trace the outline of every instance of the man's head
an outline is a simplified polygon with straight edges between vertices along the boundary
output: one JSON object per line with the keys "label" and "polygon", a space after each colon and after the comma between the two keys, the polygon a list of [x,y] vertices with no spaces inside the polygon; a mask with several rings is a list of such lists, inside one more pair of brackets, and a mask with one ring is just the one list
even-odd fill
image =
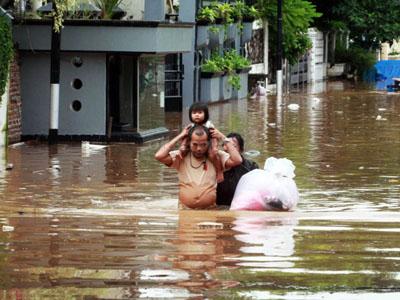
{"label": "man's head", "polygon": [[[239,133],[232,132],[227,135],[227,138],[230,138],[233,144],[239,153],[242,153],[244,150],[244,141],[242,137]],[[225,148],[224,150],[226,150]]]}
{"label": "man's head", "polygon": [[211,137],[209,131],[206,127],[199,125],[194,125],[189,132],[188,139],[189,137],[190,150],[195,157],[197,158],[201,158],[205,157],[208,151],[210,143]]}

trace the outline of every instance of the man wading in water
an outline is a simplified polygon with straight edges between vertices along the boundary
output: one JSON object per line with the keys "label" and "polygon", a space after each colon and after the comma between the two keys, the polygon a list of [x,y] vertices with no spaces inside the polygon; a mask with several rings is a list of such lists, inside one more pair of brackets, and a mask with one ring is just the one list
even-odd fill
{"label": "man wading in water", "polygon": [[[180,208],[202,209],[211,208],[216,206],[216,194],[217,180],[215,167],[207,157],[207,153],[210,146],[211,138],[215,138],[220,141],[224,141],[226,145],[226,151],[217,150],[221,160],[224,171],[241,164],[242,159],[239,153],[230,140],[226,138],[223,134],[216,129],[208,129],[202,125],[197,125],[189,129],[189,127],[184,128],[180,134],[164,145],[155,153],[155,158],[162,163],[177,170],[179,179],[179,192]],[[183,157],[180,156],[179,150],[172,151],[178,142],[182,141],[187,136],[189,140],[189,152]]]}

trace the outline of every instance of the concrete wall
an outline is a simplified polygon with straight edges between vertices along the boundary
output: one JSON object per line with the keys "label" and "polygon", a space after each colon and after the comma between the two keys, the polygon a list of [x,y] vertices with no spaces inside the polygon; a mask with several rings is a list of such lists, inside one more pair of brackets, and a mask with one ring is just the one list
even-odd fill
{"label": "concrete wall", "polygon": [[[66,51],[125,52],[162,53],[185,52],[191,51],[192,39],[194,35],[194,28],[190,25],[161,24],[153,27],[141,27],[136,24],[131,26],[99,26],[65,25],[62,31],[61,40],[61,50]],[[32,25],[15,25],[13,28],[14,41],[18,43],[21,50],[37,50],[50,51],[51,43],[51,29],[50,24]]]}
{"label": "concrete wall", "polygon": [[309,52],[308,59],[308,76],[307,81],[310,83],[316,81],[320,81],[326,78],[327,74],[326,69],[327,66],[324,57],[325,57],[324,53],[325,49],[324,44],[324,37],[323,33],[313,28],[308,29],[308,34],[312,42],[312,47]]}
{"label": "concrete wall", "polygon": [[[61,59],[60,96],[59,125],[59,135],[105,135],[106,105],[106,54],[62,53]],[[49,79],[50,61],[48,53],[26,53],[21,54],[22,131],[22,135],[47,135],[49,127],[50,87]],[[72,60],[75,55],[81,57],[83,63],[81,67],[77,67],[72,64]],[[74,111],[71,104],[76,100],[81,102],[81,109],[78,111]],[[80,79],[83,86],[79,89],[74,88],[72,84],[75,79]]]}
{"label": "concrete wall", "polygon": [[8,115],[8,143],[15,143],[20,141],[21,135],[21,98],[20,81],[20,77],[19,58],[18,51],[15,51],[14,57],[11,63],[10,68],[10,83],[9,92]]}
{"label": "concrete wall", "polygon": [[[221,76],[217,78],[201,78],[197,81],[200,86],[200,94],[199,99],[203,102],[212,102],[226,100],[236,98],[243,95],[247,95],[247,86],[248,72],[241,74],[241,79],[246,81],[245,85],[242,84],[241,90],[233,93],[233,87],[228,82],[228,76]],[[209,34],[209,44],[204,43],[200,49],[203,55],[203,60],[209,58],[205,55],[212,53],[211,49],[219,49],[219,54],[223,56],[223,49],[229,48],[234,49],[239,53],[241,42],[241,36],[244,33],[239,30],[237,23],[227,25],[226,36],[224,27],[220,25],[219,30],[216,34],[209,30],[213,25],[203,26]],[[219,85],[216,84],[219,79]]]}
{"label": "concrete wall", "polygon": [[327,64],[325,60],[326,54],[325,56],[324,37],[323,33],[313,28],[308,29],[308,34],[310,38],[312,43],[312,47],[309,51],[307,55],[303,56],[298,62],[298,63],[290,67],[290,84],[296,84],[304,82],[310,83],[323,80],[327,77]]}

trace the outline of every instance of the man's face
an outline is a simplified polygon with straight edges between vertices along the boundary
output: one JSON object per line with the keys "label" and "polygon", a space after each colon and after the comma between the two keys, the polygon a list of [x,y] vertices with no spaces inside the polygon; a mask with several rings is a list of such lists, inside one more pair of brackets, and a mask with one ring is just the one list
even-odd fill
{"label": "man's face", "polygon": [[195,133],[193,133],[191,139],[190,145],[190,149],[193,155],[197,158],[204,158],[208,150],[209,144],[208,139],[207,141],[207,136],[205,133],[199,136]]}

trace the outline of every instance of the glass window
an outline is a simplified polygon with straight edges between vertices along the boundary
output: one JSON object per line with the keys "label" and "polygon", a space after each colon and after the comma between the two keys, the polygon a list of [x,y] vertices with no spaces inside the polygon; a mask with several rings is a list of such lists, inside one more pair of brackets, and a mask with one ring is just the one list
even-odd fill
{"label": "glass window", "polygon": [[164,56],[158,55],[143,55],[139,57],[138,69],[139,92],[138,115],[138,131],[140,132],[161,127],[165,127],[165,115],[164,111],[165,93],[164,83],[165,79],[165,61]]}

